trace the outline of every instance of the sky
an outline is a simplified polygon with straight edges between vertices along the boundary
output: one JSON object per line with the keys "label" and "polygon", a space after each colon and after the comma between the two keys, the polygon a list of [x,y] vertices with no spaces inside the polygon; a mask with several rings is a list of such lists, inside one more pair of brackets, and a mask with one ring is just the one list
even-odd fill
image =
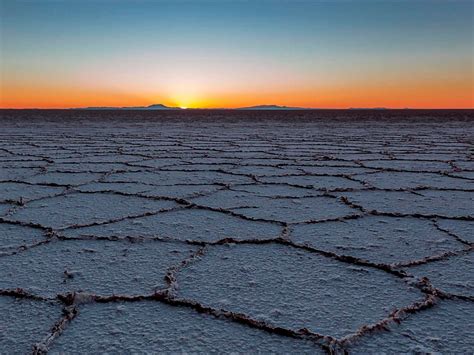
{"label": "sky", "polygon": [[474,108],[474,1],[427,0],[289,1],[278,0],[228,1],[162,1],[82,0],[44,1],[0,0],[0,108],[60,108],[94,106],[144,106],[157,103],[188,108],[230,108],[266,104],[321,108],[376,107],[409,108]]}

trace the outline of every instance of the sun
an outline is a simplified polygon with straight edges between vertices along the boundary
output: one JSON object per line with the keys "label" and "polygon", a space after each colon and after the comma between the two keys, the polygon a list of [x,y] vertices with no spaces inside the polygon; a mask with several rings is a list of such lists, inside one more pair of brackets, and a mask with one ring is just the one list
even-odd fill
{"label": "sun", "polygon": [[180,106],[181,109],[187,109],[187,107],[185,106]]}

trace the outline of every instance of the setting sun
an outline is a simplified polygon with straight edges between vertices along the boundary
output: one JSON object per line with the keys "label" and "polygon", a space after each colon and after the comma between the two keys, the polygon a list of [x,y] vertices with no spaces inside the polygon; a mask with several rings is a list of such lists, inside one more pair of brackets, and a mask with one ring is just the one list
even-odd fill
{"label": "setting sun", "polygon": [[[145,2],[137,7],[133,1],[123,1],[119,7],[103,1],[88,1],[87,12],[80,1],[65,2],[1,0],[0,23],[0,108],[51,108],[147,106],[161,104],[175,108],[234,108],[272,104],[296,107],[319,108],[387,107],[392,108],[468,108],[474,107],[472,57],[472,2],[388,1],[334,2],[306,1],[224,2],[220,4],[204,1],[177,3],[171,1]],[[134,26],[123,26],[124,18]]]}

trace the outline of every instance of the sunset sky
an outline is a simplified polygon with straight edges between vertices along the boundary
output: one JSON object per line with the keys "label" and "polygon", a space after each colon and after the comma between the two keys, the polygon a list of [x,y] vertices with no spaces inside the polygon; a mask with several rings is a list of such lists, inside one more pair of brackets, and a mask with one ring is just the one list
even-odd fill
{"label": "sunset sky", "polygon": [[372,107],[415,108],[474,108],[473,1],[287,1],[28,1],[0,0],[0,108],[59,108],[93,106],[128,106],[160,103],[172,106],[210,108],[215,106],[228,108],[264,104],[270,104],[322,108]]}

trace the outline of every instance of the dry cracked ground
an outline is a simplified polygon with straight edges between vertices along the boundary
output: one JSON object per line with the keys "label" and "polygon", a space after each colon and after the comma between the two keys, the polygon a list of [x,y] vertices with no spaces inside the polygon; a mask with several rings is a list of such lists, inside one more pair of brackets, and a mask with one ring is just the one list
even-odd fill
{"label": "dry cracked ground", "polygon": [[347,117],[318,113],[182,113],[16,112],[4,111],[1,118],[0,152],[0,353],[144,353],[148,352],[279,353],[470,352],[474,350],[473,320],[474,308],[474,131],[471,112],[398,114],[380,113],[368,120],[355,112]]}

